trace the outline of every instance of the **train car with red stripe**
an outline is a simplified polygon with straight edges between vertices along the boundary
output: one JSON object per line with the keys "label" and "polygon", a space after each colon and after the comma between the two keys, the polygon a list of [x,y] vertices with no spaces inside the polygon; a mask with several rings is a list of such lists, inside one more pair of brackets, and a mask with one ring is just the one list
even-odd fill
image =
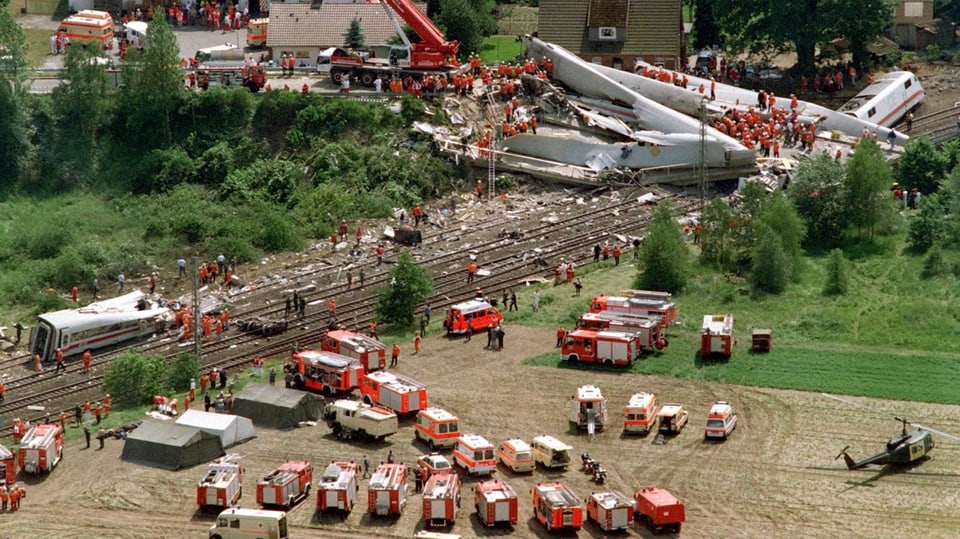
{"label": "train car with red stripe", "polygon": [[924,90],[919,80],[915,74],[909,71],[896,71],[881,75],[840,108],[839,111],[859,119],[885,127],[891,127],[901,120],[908,111],[920,105],[925,96]]}

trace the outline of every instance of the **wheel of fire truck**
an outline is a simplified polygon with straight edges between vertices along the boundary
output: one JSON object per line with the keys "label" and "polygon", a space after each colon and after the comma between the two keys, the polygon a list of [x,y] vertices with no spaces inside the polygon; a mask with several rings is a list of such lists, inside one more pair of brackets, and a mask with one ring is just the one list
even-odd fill
{"label": "wheel of fire truck", "polygon": [[571,354],[565,358],[569,362],[574,362],[578,361],[578,356],[575,354]]}
{"label": "wheel of fire truck", "polygon": [[250,90],[251,93],[258,93],[260,89],[260,88],[257,83],[251,80],[246,83],[246,87]]}
{"label": "wheel of fire truck", "polygon": [[337,69],[331,69],[330,75],[332,82],[338,85],[340,85],[342,81],[343,75],[349,75],[349,70]]}
{"label": "wheel of fire truck", "polygon": [[332,428],[332,431],[335,437],[340,438],[342,437],[343,427],[339,424],[334,424]]}
{"label": "wheel of fire truck", "polygon": [[218,534],[214,534],[216,535],[211,536],[211,539],[222,539],[222,536]]}
{"label": "wheel of fire truck", "polygon": [[607,366],[613,366],[614,364],[613,360],[610,358],[606,358],[603,362],[604,365]]}
{"label": "wheel of fire truck", "polygon": [[655,347],[657,350],[661,350],[667,346],[668,342],[666,338],[659,338],[655,343]]}
{"label": "wheel of fire truck", "polygon": [[374,73],[370,72],[364,72],[360,74],[359,79],[361,84],[366,87],[373,87],[375,81],[377,77]]}
{"label": "wheel of fire truck", "polygon": [[372,398],[368,395],[365,395],[363,398],[363,402],[367,404],[372,406],[373,404]]}

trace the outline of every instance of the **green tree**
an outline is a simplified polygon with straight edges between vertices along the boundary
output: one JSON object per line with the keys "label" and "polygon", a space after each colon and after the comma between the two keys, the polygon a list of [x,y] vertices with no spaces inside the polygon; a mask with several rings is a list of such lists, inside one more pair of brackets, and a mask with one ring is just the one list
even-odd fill
{"label": "green tree", "polygon": [[897,179],[900,186],[908,190],[916,188],[923,194],[933,193],[937,188],[939,183],[947,172],[947,157],[937,150],[930,140],[922,136],[909,139],[901,157],[898,162]]}
{"label": "green tree", "polygon": [[918,214],[909,221],[907,237],[909,248],[917,254],[925,253],[936,244],[940,244],[946,236],[946,222],[943,207],[936,193],[921,197]]}
{"label": "green tree", "polygon": [[166,370],[164,361],[161,357],[145,355],[140,350],[132,350],[123,354],[114,360],[104,374],[103,389],[112,396],[118,405],[135,406],[149,403],[153,396],[165,393],[164,383]]}
{"label": "green tree", "polygon": [[720,45],[720,37],[713,11],[713,0],[696,0],[693,25],[694,37],[694,48],[700,50],[708,48],[714,45]]}
{"label": "green tree", "polygon": [[26,91],[26,85],[29,75],[27,54],[29,49],[23,29],[14,18],[10,9],[8,0],[3,0],[0,4],[0,52],[0,80],[11,86],[14,93],[21,93]]}
{"label": "green tree", "polygon": [[789,264],[790,274],[795,280],[799,275],[803,258],[802,242],[805,236],[805,226],[792,202],[779,191],[768,195],[765,203],[759,215],[759,222],[768,227],[780,238],[780,242]]}
{"label": "green tree", "polygon": [[220,189],[221,194],[225,199],[248,200],[261,200],[283,205],[292,203],[293,194],[303,177],[302,166],[295,162],[287,160],[271,159],[261,159],[244,168],[235,170],[228,174]]}
{"label": "green tree", "polygon": [[347,32],[343,34],[344,40],[344,46],[355,49],[362,49],[365,44],[365,37],[359,20],[355,16],[351,21],[351,22]]}
{"label": "green tree", "polygon": [[756,225],[757,238],[752,258],[753,264],[749,279],[753,293],[759,293],[781,294],[786,288],[790,274],[790,262],[787,255],[782,246],[781,238],[771,229],[763,224]]}
{"label": "green tree", "polygon": [[827,260],[827,271],[826,278],[823,290],[823,295],[830,296],[845,295],[849,289],[849,280],[847,272],[846,263],[843,253],[840,249],[832,249]]}
{"label": "green tree", "polygon": [[831,2],[825,2],[826,14],[826,20],[831,23],[828,27],[830,37],[844,37],[848,40],[853,63],[858,69],[862,69],[867,63],[868,54],[867,47],[877,38],[885,35],[893,24],[895,3],[887,0],[835,0]]}
{"label": "green tree", "polygon": [[464,56],[471,52],[479,52],[482,48],[483,38],[496,32],[497,26],[494,11],[496,6],[494,0],[440,0],[441,10],[436,22],[446,29],[446,39],[460,41],[460,54]]}
{"label": "green tree", "polygon": [[381,288],[376,291],[378,298],[375,309],[378,319],[387,322],[407,326],[413,323],[417,306],[425,302],[433,292],[433,286],[432,281],[427,270],[418,264],[416,260],[407,252],[402,252],[393,268],[389,272],[389,283],[386,288]]}
{"label": "green tree", "polygon": [[638,288],[678,293],[683,289],[687,282],[689,267],[688,257],[681,228],[673,216],[672,205],[668,202],[660,204],[654,211],[640,254],[640,268],[633,284]]}
{"label": "green tree", "polygon": [[166,369],[165,378],[165,387],[174,390],[182,391],[189,389],[191,380],[198,381],[200,364],[197,358],[193,353],[181,352],[173,359]]}
{"label": "green tree", "polygon": [[735,257],[733,250],[734,244],[732,237],[732,226],[736,218],[733,210],[725,199],[717,197],[710,200],[705,207],[699,223],[701,227],[699,235],[700,258],[701,264],[718,269],[725,270],[729,268]]}
{"label": "green tree", "polygon": [[877,229],[884,221],[890,219],[890,201],[889,190],[892,183],[892,172],[878,144],[870,138],[859,143],[853,156],[846,165],[845,199],[847,204],[849,221],[858,228],[861,235],[865,234],[870,239],[874,238]]}
{"label": "green tree", "polygon": [[0,127],[0,185],[0,190],[8,191],[20,181],[21,168],[24,164],[23,157],[31,148],[26,120],[27,112],[24,107],[27,77],[30,72],[26,69],[28,48],[23,30],[13,17],[6,0],[0,3]]}
{"label": "green tree", "polygon": [[88,47],[68,47],[65,59],[65,71],[62,84],[53,90],[52,99],[57,125],[55,144],[48,151],[56,153],[56,161],[60,170],[58,177],[52,179],[51,190],[59,191],[72,186],[75,180],[88,180],[95,171],[95,160],[90,157],[97,154],[100,130],[111,101],[107,81],[103,73],[104,68],[98,61],[102,56]]}
{"label": "green tree", "polygon": [[939,276],[943,274],[945,264],[942,249],[939,244],[935,244],[929,251],[926,258],[925,257],[923,268],[921,272],[921,278],[926,279],[931,279]]}
{"label": "green tree", "polygon": [[823,252],[841,244],[842,235],[846,225],[846,209],[843,199],[843,166],[824,154],[820,154],[812,159],[801,161],[793,181],[788,188],[789,195],[806,226],[806,233],[803,246],[807,251]]}

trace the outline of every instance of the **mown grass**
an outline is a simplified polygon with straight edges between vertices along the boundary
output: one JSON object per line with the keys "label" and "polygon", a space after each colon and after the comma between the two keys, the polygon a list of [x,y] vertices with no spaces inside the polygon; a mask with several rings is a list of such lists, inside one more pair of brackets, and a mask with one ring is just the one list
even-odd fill
{"label": "mown grass", "polygon": [[[744,282],[698,268],[686,291],[676,297],[680,323],[668,329],[669,347],[634,364],[628,372],[771,387],[952,404],[960,404],[960,341],[960,309],[956,301],[960,283],[953,275],[927,281],[919,278],[922,259],[902,255],[902,244],[892,240],[879,254],[850,261],[851,292],[843,298],[825,298],[821,293],[825,274],[823,258],[807,258],[802,277],[781,296],[752,299]],[[575,298],[569,285],[541,287],[541,313],[534,315],[529,307],[532,290],[522,291],[524,310],[507,314],[507,322],[545,327],[572,326],[576,316],[586,308],[589,299],[601,292],[611,295],[629,287],[636,268],[628,264],[615,268],[601,262],[604,269],[585,267],[583,297]],[[704,314],[733,312],[738,343],[730,360],[702,359],[698,357],[700,323]],[[773,348],[770,354],[749,354],[750,334],[753,328],[773,329]],[[565,368],[598,368],[561,362],[557,350],[527,360],[525,364],[559,366]]]}
{"label": "mown grass", "polygon": [[506,61],[513,62],[518,54],[522,53],[524,48],[522,42],[518,41],[516,35],[494,35],[484,39],[480,55],[484,64],[496,64],[502,61]]}

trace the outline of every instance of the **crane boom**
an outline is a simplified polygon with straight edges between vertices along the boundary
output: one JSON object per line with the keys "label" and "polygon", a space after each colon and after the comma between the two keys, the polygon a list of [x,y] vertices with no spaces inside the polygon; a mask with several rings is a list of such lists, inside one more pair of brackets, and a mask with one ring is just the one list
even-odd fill
{"label": "crane boom", "polygon": [[[445,40],[443,33],[426,14],[418,9],[412,0],[383,0],[385,9],[388,5],[402,20],[408,24],[421,39],[420,43],[412,44],[412,50],[416,53],[440,53],[445,56],[456,57],[460,43],[454,40],[450,41]],[[395,22],[395,26],[399,26],[390,10],[386,10],[390,17]],[[402,39],[406,40],[402,30],[398,29]]]}

